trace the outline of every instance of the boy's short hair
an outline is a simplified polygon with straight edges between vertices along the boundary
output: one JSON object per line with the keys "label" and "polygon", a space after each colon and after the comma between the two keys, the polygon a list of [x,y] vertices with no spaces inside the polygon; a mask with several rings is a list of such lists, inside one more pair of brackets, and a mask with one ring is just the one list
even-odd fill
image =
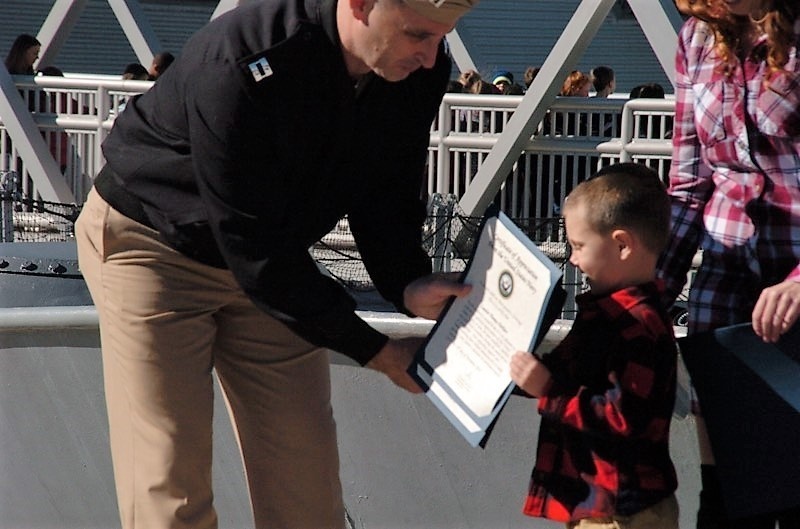
{"label": "boy's short hair", "polygon": [[593,229],[601,233],[608,233],[615,229],[626,229],[636,234],[647,248],[654,253],[660,254],[667,244],[670,232],[670,202],[665,187],[658,174],[647,166],[636,163],[620,163],[605,167],[574,189],[569,195],[565,203],[565,208],[570,208],[582,203],[587,205],[586,211],[587,219]]}

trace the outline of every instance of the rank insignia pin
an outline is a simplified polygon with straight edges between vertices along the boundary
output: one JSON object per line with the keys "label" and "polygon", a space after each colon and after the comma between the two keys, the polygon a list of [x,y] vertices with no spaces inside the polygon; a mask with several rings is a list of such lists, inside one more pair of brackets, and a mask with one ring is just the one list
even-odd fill
{"label": "rank insignia pin", "polygon": [[251,63],[248,66],[256,82],[259,82],[273,74],[273,71],[266,59],[262,57]]}

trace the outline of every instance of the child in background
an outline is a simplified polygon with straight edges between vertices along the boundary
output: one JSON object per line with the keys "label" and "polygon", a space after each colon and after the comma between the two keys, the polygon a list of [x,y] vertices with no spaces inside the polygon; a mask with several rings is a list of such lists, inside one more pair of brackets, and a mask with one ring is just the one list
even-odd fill
{"label": "child in background", "polygon": [[670,205],[664,187],[657,174],[641,164],[627,163],[608,166],[570,192],[563,210],[571,252],[570,262],[581,270],[591,290],[576,297],[579,312],[567,337],[550,353],[541,358],[528,352],[516,352],[511,359],[511,379],[524,391],[537,398],[541,420],[536,462],[523,512],[528,515],[566,522],[567,528],[678,529],[678,507],[674,494],[678,479],[667,448],[676,388],[677,349],[670,317],[660,301],[663,289],[655,277],[655,265],[669,234]]}

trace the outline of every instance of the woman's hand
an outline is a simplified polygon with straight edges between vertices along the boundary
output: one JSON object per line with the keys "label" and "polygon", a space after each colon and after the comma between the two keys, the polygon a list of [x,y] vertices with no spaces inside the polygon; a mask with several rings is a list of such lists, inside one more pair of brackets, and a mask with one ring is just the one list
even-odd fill
{"label": "woman's hand", "polygon": [[800,315],[800,282],[792,280],[788,280],[764,289],[761,293],[752,314],[752,321],[754,332],[766,342],[775,342],[794,325]]}

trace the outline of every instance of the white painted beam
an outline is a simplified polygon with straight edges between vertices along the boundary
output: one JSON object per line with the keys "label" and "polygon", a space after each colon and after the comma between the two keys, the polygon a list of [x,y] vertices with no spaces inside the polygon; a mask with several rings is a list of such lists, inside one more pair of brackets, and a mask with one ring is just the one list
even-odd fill
{"label": "white painted beam", "polygon": [[148,67],[152,62],[153,56],[162,50],[160,42],[149,22],[138,0],[107,0],[121,26],[140,63]]}
{"label": "white painted beam", "polygon": [[682,23],[682,19],[673,2],[655,2],[651,0],[628,0],[629,5],[664,71],[674,88],[675,82],[674,60],[677,47],[677,33]]}
{"label": "white painted beam", "polygon": [[542,121],[549,106],[555,99],[568,73],[572,71],[593,39],[616,0],[583,0],[578,7],[551,51],[516,111],[506,125],[496,144],[487,156],[459,203],[466,215],[478,216],[483,214],[511,170],[523,147],[532,135],[536,126]]}
{"label": "white painted beam", "polygon": [[[12,77],[4,65],[0,62],[0,114],[3,118],[4,125],[35,184],[36,189],[44,200],[65,203],[75,203],[75,198],[35,123],[31,114],[20,95]],[[8,168],[13,168],[12,162]]]}
{"label": "white painted beam", "polygon": [[37,64],[46,66],[57,64],[56,58],[67,39],[89,0],[55,0],[53,5],[38,33],[37,38],[41,44],[40,57]]}
{"label": "white painted beam", "polygon": [[474,62],[466,46],[460,36],[457,29],[455,29],[447,34],[446,38],[450,53],[459,71],[464,72],[468,70],[477,70]]}

